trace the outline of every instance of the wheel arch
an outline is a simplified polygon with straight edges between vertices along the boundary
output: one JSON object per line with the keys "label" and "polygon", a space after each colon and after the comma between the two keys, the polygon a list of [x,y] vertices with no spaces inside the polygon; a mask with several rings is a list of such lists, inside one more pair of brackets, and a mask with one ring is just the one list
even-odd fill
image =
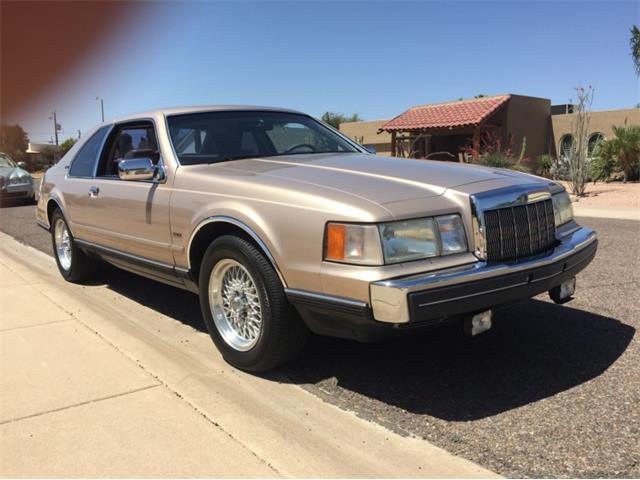
{"label": "wheel arch", "polygon": [[267,245],[253,229],[241,221],[229,216],[213,216],[205,219],[196,227],[190,237],[187,247],[187,253],[188,269],[196,280],[199,275],[199,268],[207,248],[213,241],[221,236],[232,234],[240,236],[250,241],[262,252],[272,265],[284,287],[286,288],[287,284],[282,274],[272,253]]}
{"label": "wheel arch", "polygon": [[56,208],[60,210],[63,216],[65,216],[64,210],[61,204],[56,198],[52,197],[50,197],[47,202],[46,208],[47,218],[50,227],[51,229],[51,218],[53,214],[53,213]]}

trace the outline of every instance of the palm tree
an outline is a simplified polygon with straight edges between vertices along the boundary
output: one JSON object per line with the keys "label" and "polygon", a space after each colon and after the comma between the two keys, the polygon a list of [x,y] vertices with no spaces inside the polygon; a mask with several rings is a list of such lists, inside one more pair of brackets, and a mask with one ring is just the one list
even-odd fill
{"label": "palm tree", "polygon": [[614,137],[603,141],[598,145],[596,156],[592,170],[593,179],[606,179],[616,167],[622,170],[624,175],[624,182],[640,173],[640,126],[635,125],[620,127],[613,127]]}
{"label": "palm tree", "polygon": [[634,25],[631,29],[631,36],[630,41],[631,53],[634,63],[636,74],[640,76],[640,29]]}
{"label": "palm tree", "polygon": [[632,125],[627,127],[613,127],[613,131],[615,136],[616,145],[618,148],[618,158],[624,174],[624,179],[625,183],[629,177],[638,173],[640,166],[640,126],[636,125]]}

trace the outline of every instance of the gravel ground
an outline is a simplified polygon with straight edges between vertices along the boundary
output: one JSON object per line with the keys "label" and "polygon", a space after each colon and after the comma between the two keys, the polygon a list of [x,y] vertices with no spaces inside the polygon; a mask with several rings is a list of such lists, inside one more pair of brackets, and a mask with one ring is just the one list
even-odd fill
{"label": "gravel ground", "polygon": [[[640,325],[640,222],[583,218],[580,222],[598,230],[600,241],[599,253],[593,263],[579,275],[576,300],[563,306],[552,305],[544,295],[497,312],[494,329],[478,339],[463,339],[456,328],[443,328],[426,334],[369,345],[317,337],[303,356],[284,369],[285,376],[321,398],[403,434],[418,436],[504,475],[514,477],[640,477],[640,341],[636,332]],[[143,304],[203,331],[196,296],[122,272],[112,271],[107,281],[111,288]],[[48,253],[52,252],[46,232],[35,226],[32,207],[0,208],[0,229],[20,240]]]}
{"label": "gravel ground", "polygon": [[[613,182],[607,183],[600,182],[596,183],[588,183],[586,187],[586,195],[578,200],[580,206],[589,207],[612,207],[633,208],[640,209],[640,182],[630,182],[626,183],[618,182]],[[559,182],[563,184],[568,191],[572,191],[568,182]]]}

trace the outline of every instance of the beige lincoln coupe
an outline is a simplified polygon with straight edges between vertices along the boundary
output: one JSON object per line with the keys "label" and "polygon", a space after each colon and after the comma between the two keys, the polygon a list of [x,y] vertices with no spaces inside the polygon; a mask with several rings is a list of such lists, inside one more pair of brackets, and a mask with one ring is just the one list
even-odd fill
{"label": "beige lincoln coupe", "polygon": [[97,272],[96,264],[100,261],[197,293],[209,333],[227,361],[243,370],[262,371],[280,365],[301,351],[310,332],[365,341],[411,332],[446,322],[459,322],[472,336],[491,327],[492,308],[547,291],[557,304],[570,300],[575,290],[575,277],[594,257],[597,246],[596,233],[575,223],[569,198],[561,186],[549,180],[515,172],[463,164],[376,156],[327,125],[296,111],[259,107],[215,106],[160,110],[126,117],[98,127],[70,150],[58,164],[48,170],[42,182],[37,210],[37,222],[51,233],[57,266],[66,281],[81,282]]}

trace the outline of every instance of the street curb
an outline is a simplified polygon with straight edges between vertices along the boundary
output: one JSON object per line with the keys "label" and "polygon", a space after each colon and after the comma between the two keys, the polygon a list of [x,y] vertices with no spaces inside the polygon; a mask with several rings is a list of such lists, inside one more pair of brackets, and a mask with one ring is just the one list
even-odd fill
{"label": "street curb", "polygon": [[355,413],[328,403],[277,374],[262,377],[245,374],[230,367],[214,349],[208,335],[167,315],[149,308],[126,296],[110,290],[108,284],[77,285],[64,282],[59,275],[52,257],[18,241],[0,231],[0,253],[4,264],[17,275],[67,312],[78,321],[139,366],[210,422],[285,477],[418,477],[477,478],[500,477],[495,473],[419,438],[401,436],[377,424],[358,417]]}
{"label": "street curb", "polygon": [[610,208],[606,207],[597,207],[581,206],[576,202],[572,204],[574,215],[577,217],[582,217],[603,218],[625,220],[631,220],[640,221],[640,209],[632,208],[614,207]]}

